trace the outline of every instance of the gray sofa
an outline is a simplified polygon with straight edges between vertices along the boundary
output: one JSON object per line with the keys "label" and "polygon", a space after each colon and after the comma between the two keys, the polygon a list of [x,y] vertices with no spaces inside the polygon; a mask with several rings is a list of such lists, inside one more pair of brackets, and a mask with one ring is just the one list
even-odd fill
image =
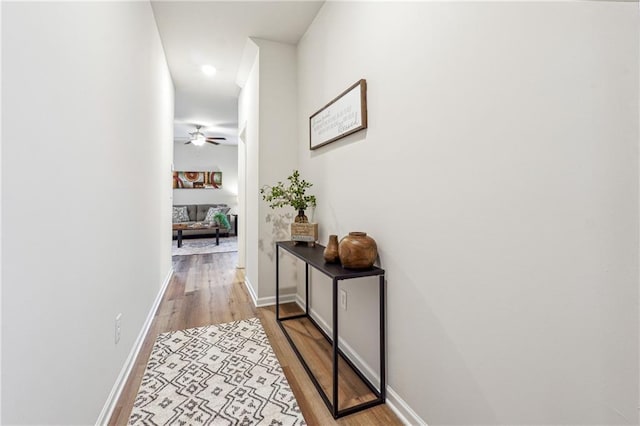
{"label": "gray sofa", "polygon": [[[230,207],[226,204],[199,204],[197,205],[175,205],[172,207],[186,207],[189,218],[188,222],[183,221],[177,222],[174,219],[174,223],[188,223],[203,222],[209,209],[211,207],[220,209],[222,213],[226,215],[230,225],[230,229],[220,228],[220,236],[224,237],[226,236],[235,235],[235,224],[236,216],[229,214]],[[183,238],[195,238],[207,236],[215,237],[215,231],[210,229],[197,229],[195,230],[187,229],[182,231],[183,233]],[[177,239],[177,231],[173,231],[173,238]]]}

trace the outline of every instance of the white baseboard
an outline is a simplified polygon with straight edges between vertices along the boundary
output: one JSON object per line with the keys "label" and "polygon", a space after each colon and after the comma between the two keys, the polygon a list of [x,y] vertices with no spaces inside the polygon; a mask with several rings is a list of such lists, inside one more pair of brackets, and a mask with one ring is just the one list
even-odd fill
{"label": "white baseboard", "polygon": [[[353,363],[373,385],[379,387],[380,381],[379,374],[366,363],[358,354],[343,338],[339,337],[339,347]],[[311,317],[315,320],[325,333],[330,336],[332,335],[332,329],[324,319],[312,308],[310,312]],[[296,303],[304,310],[304,300],[297,294]]]}
{"label": "white baseboard", "polygon": [[[245,277],[244,283],[249,293],[253,303],[255,307],[264,307],[271,306],[276,304],[276,300],[275,296],[265,297],[259,298],[255,293],[251,284],[247,278]],[[294,302],[296,299],[296,293],[290,294],[280,294],[280,303],[285,303]]]}
{"label": "white baseboard", "polygon": [[[414,425],[427,426],[427,423],[418,416],[416,412],[387,384],[386,389],[387,394],[386,403],[389,407],[399,418],[404,425]],[[343,352],[373,385],[379,387],[380,382],[379,373],[372,369],[344,339],[339,338],[339,347]],[[329,337],[332,335],[332,330],[324,319],[315,311],[311,309],[310,313],[312,317]],[[296,297],[296,302],[303,310],[305,302],[298,294]]]}
{"label": "white baseboard", "polygon": [[[387,394],[386,403],[389,407],[399,418],[402,423],[406,425],[414,425],[427,426],[426,422],[420,418],[414,410],[387,384],[386,389]],[[379,374],[366,363],[350,345],[341,338],[339,338],[339,347],[349,358],[353,363],[374,386],[379,386],[380,382]],[[270,306],[275,304],[275,297],[257,298],[250,283],[245,278],[245,283],[255,306],[258,307]],[[281,302],[287,303],[291,302],[295,302],[304,310],[305,302],[299,294],[287,294],[280,297]],[[331,336],[332,331],[324,319],[315,311],[311,309],[310,314],[322,329],[326,333]]]}
{"label": "white baseboard", "polygon": [[253,287],[247,277],[245,275],[244,284],[248,291],[254,305],[255,306],[257,307],[257,296],[254,291]]}
{"label": "white baseboard", "polygon": [[[258,297],[256,307],[261,307],[272,306],[276,304],[276,300],[275,296],[259,298]],[[280,294],[280,303],[288,303],[293,302],[297,299],[295,294]]]}
{"label": "white baseboard", "polygon": [[396,414],[403,424],[408,425],[428,426],[426,422],[418,416],[412,408],[389,386],[387,386],[387,396],[386,403],[392,411]]}
{"label": "white baseboard", "polygon": [[175,270],[171,267],[151,308],[140,332],[118,377],[96,422],[96,425],[107,425],[112,415],[118,400],[144,342],[156,312],[166,291]]}

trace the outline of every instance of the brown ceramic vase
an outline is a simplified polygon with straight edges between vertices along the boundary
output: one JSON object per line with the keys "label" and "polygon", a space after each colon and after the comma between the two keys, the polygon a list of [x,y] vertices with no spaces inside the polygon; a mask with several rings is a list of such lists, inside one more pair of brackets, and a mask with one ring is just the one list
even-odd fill
{"label": "brown ceramic vase", "polygon": [[344,268],[353,269],[368,269],[373,265],[377,257],[377,246],[375,240],[370,237],[364,232],[351,232],[340,241],[338,249],[339,258],[341,263]]}
{"label": "brown ceramic vase", "polygon": [[334,263],[338,262],[339,258],[338,247],[338,240],[337,235],[330,235],[328,243],[324,251],[324,258],[325,262],[330,263]]}

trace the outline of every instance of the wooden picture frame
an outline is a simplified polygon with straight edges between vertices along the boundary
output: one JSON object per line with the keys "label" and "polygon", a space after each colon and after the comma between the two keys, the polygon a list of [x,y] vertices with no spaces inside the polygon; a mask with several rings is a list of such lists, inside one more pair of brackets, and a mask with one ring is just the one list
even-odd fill
{"label": "wooden picture frame", "polygon": [[318,148],[361,130],[367,128],[367,120],[366,79],[361,79],[343,92],[325,106],[309,117],[310,150],[314,150]]}

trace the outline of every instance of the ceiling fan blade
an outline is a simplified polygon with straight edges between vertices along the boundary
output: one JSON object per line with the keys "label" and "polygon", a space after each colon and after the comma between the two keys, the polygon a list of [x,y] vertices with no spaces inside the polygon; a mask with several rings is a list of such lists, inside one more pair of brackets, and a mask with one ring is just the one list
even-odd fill
{"label": "ceiling fan blade", "polygon": [[189,144],[193,141],[190,140],[184,143],[186,144],[184,145]]}
{"label": "ceiling fan blade", "polygon": [[226,140],[226,138],[224,137],[208,137],[205,139],[210,140]]}
{"label": "ceiling fan blade", "polygon": [[219,144],[221,143],[217,142],[210,140],[206,140],[205,142],[216,145],[221,145]]}

